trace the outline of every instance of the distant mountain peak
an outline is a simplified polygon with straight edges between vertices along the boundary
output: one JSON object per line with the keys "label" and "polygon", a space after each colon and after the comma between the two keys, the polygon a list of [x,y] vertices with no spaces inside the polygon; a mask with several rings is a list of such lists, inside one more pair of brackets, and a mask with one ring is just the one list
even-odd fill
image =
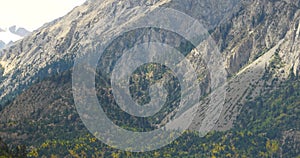
{"label": "distant mountain peak", "polygon": [[13,42],[14,42],[21,39],[26,36],[30,34],[30,31],[22,27],[19,27],[15,25],[9,27],[7,28],[3,28],[5,29],[0,28],[0,49],[1,49]]}
{"label": "distant mountain peak", "polygon": [[20,36],[23,37],[29,34],[31,32],[22,27],[17,27],[16,25],[12,25],[14,26],[9,27],[9,31],[12,33]]}

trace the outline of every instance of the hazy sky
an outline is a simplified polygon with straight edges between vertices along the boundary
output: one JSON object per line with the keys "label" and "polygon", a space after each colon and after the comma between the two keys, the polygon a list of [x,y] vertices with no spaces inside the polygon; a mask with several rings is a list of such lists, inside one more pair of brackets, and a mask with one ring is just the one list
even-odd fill
{"label": "hazy sky", "polygon": [[7,27],[13,25],[17,25],[25,28],[32,31],[32,30],[36,29],[44,24],[44,23],[49,22],[66,14],[76,6],[80,5],[87,0],[0,0],[0,27]]}

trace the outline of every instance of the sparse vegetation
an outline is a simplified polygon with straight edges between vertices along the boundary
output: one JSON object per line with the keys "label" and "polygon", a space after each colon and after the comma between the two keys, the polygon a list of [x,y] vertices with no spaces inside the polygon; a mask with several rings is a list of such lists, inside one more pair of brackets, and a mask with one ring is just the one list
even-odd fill
{"label": "sparse vegetation", "polygon": [[277,69],[282,67],[283,65],[283,63],[281,57],[279,55],[279,51],[281,50],[277,49],[275,52],[273,57],[271,61],[270,60],[270,65],[271,69]]}

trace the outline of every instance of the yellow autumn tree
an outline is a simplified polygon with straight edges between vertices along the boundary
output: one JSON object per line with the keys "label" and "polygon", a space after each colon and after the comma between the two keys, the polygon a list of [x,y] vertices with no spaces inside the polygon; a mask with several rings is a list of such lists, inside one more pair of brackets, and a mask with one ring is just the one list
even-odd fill
{"label": "yellow autumn tree", "polygon": [[279,146],[278,141],[274,140],[268,140],[266,143],[266,147],[267,151],[271,156],[276,153],[279,149]]}

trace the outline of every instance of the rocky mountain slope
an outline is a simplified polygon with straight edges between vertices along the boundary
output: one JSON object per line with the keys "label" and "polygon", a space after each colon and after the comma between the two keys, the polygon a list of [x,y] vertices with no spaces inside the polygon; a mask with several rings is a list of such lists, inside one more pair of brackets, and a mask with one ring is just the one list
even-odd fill
{"label": "rocky mountain slope", "polygon": [[[53,139],[66,137],[71,140],[75,138],[76,133],[80,135],[87,132],[79,118],[76,112],[72,95],[71,71],[74,63],[74,58],[94,49],[90,44],[98,41],[91,41],[91,35],[97,39],[111,40],[108,38],[121,30],[112,30],[120,25],[119,21],[134,20],[141,18],[142,13],[148,13],[162,6],[172,8],[183,12],[199,20],[208,29],[220,50],[224,60],[223,64],[228,74],[228,82],[222,88],[226,90],[225,103],[214,130],[219,131],[235,130],[237,125],[253,128],[240,121],[248,117],[245,110],[257,111],[247,104],[263,96],[274,96],[279,92],[277,88],[290,82],[296,84],[300,68],[299,64],[300,4],[294,1],[253,0],[249,1],[223,1],[219,0],[205,1],[186,0],[188,1],[170,0],[137,1],[133,0],[119,1],[106,0],[104,1],[88,1],[83,5],[76,8],[64,17],[47,24],[29,36],[0,52],[0,105],[2,109],[0,115],[0,135],[11,142],[26,142],[30,145],[43,143],[45,139]],[[157,35],[155,41],[165,41],[167,37],[171,37],[175,40],[164,42],[180,50],[187,50],[187,56],[193,64],[198,65],[196,70],[198,74],[205,74],[198,76],[201,93],[208,96],[202,100],[201,105],[204,109],[214,111],[214,109],[205,108],[215,95],[224,91],[211,92],[209,87],[212,82],[204,62],[191,48],[185,48],[184,39],[167,31],[159,31],[149,28],[136,31],[137,35],[126,34],[116,42],[122,43],[137,44],[141,41],[151,41],[147,39]],[[107,103],[106,112],[110,113],[116,124],[120,124],[117,119],[129,120],[121,122],[124,126],[128,126],[128,122],[138,128],[141,123],[153,128],[164,124],[170,117],[159,115],[161,123],[152,119],[144,120],[119,112],[114,102],[110,100],[111,96],[107,75],[105,70],[112,66],[112,61],[118,57],[119,53],[111,53],[112,60],[107,60],[108,66],[98,65],[99,70],[98,79],[100,84],[97,88],[98,98]],[[283,128],[278,130],[282,135],[274,141],[281,141],[285,144],[292,143],[293,145],[281,146],[281,153],[278,149],[275,153],[281,155],[288,154],[290,150],[294,150],[293,155],[300,154],[296,149],[299,144],[299,127],[295,125],[299,122],[299,118],[291,115],[287,112],[287,116],[281,116],[282,122],[286,121],[284,117],[290,118],[295,126]],[[195,111],[196,118],[189,129],[198,130],[204,116],[200,109]],[[141,12],[134,10],[128,14],[127,10],[141,6],[152,6],[152,9]],[[266,143],[272,137],[260,135],[264,132],[259,131],[256,136]],[[124,45],[113,47],[113,52],[118,52],[126,50],[128,46]],[[150,84],[152,81],[145,81],[150,77],[142,73],[139,82]],[[288,110],[299,112],[296,101]],[[176,87],[176,81],[171,81],[167,87]],[[169,103],[176,103],[176,98]],[[230,138],[230,133],[223,134]],[[142,87],[132,85],[137,89]],[[142,95],[139,99],[147,98]],[[270,118],[276,116],[271,113]],[[40,131],[33,134],[33,130]],[[59,129],[64,126],[69,128]],[[144,72],[149,70],[145,67]],[[239,118],[240,113],[243,118]]]}
{"label": "rocky mountain slope", "polygon": [[[92,30],[102,30],[99,32],[106,32],[111,26],[106,25],[102,26],[101,24],[106,24],[110,17],[121,16],[125,8],[130,9],[137,6],[148,5],[154,5],[154,7],[158,7],[160,5],[174,5],[174,8],[183,7],[178,5],[176,1],[152,1],[154,2],[146,1],[126,1],[118,3],[111,1],[103,2],[93,2],[95,6],[89,3],[75,9],[63,18],[49,24],[38,31],[34,32],[32,36],[26,38],[22,41],[18,42],[14,46],[0,52],[1,58],[0,64],[5,69],[4,74],[8,79],[0,85],[1,99],[3,101],[10,96],[15,96],[16,92],[20,92],[24,88],[34,82],[39,77],[31,77],[34,76],[39,76],[41,77],[54,74],[60,71],[61,67],[51,68],[55,64],[51,64],[61,59],[64,60],[72,60],[73,56],[78,53],[78,48],[83,48],[80,52],[85,52],[88,48],[86,41],[89,36],[91,36]],[[217,5],[218,1],[213,2],[206,3],[211,6],[216,14],[201,13],[195,14],[195,16],[206,17],[207,14],[217,16],[206,22],[208,28],[213,26],[217,23],[215,19],[221,19],[225,14],[224,13],[235,5],[233,2],[228,4]],[[187,10],[198,10],[198,7],[194,6],[192,1],[186,4],[194,8],[183,8]],[[128,18],[132,15],[136,15],[139,13],[134,12],[129,15],[122,15],[126,18]],[[4,87],[10,86],[9,90],[4,91]],[[113,23],[112,26],[119,26]],[[111,12],[111,10],[116,10],[116,12]],[[22,82],[18,82],[18,80],[22,80]],[[23,42],[25,41],[32,41],[30,42]],[[95,20],[98,23],[94,23]],[[192,13],[197,13],[196,11]]]}
{"label": "rocky mountain slope", "polygon": [[[246,96],[250,95],[254,97],[258,96],[260,92],[264,90],[268,84],[272,83],[275,80],[280,80],[277,82],[284,82],[292,72],[295,75],[299,75],[299,53],[298,49],[299,35],[299,22],[300,18],[299,5],[295,3],[286,1],[265,1],[245,2],[238,10],[238,11],[229,18],[225,19],[223,23],[217,28],[213,34],[214,38],[218,43],[226,58],[226,65],[228,72],[232,77],[228,84],[227,103],[225,103],[225,114],[220,115],[226,117],[231,117],[237,115],[239,110],[243,106],[236,106],[239,105],[243,105],[244,100],[247,100]],[[271,71],[272,77],[267,80],[263,76]],[[230,123],[229,119],[224,118],[226,123],[225,124]],[[232,126],[228,124],[225,129],[231,128]]]}

